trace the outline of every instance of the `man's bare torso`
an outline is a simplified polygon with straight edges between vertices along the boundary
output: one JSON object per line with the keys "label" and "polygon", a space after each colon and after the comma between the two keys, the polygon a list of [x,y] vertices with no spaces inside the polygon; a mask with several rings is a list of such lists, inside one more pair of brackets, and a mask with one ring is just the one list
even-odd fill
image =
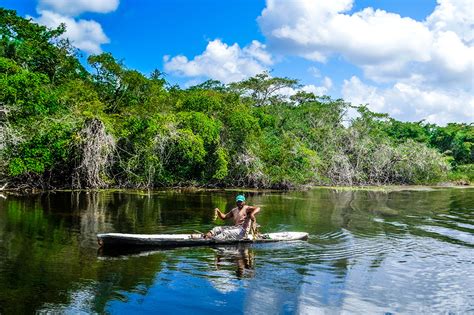
{"label": "man's bare torso", "polygon": [[234,225],[239,226],[244,224],[246,219],[247,219],[248,213],[248,207],[249,206],[245,205],[240,209],[237,207],[236,207],[230,211],[232,212],[232,217],[234,221]]}

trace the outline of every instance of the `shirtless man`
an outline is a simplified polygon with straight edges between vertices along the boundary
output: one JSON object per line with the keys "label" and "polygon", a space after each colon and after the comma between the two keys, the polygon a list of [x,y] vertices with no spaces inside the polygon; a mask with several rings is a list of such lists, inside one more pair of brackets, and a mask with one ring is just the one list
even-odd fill
{"label": "shirtless man", "polygon": [[245,197],[242,195],[238,195],[236,198],[236,207],[226,214],[223,214],[217,207],[215,210],[216,215],[223,220],[227,219],[232,218],[234,222],[234,226],[219,226],[215,227],[205,235],[205,238],[213,238],[219,240],[228,240],[241,239],[247,236],[247,231],[250,227],[249,224],[255,224],[256,220],[255,215],[260,211],[259,207],[245,205]]}

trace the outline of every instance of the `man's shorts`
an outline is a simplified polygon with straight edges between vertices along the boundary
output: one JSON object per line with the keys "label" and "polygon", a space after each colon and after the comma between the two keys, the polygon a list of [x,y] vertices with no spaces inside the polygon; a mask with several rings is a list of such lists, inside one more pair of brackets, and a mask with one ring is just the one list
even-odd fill
{"label": "man's shorts", "polygon": [[213,240],[214,239],[219,240],[236,240],[244,238],[246,233],[245,234],[245,229],[241,226],[216,226],[218,227],[214,227],[211,231]]}

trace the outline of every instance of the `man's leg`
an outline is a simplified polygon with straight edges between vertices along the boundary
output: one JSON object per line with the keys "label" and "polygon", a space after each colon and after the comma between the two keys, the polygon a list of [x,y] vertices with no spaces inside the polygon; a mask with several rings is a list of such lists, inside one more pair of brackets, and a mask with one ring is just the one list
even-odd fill
{"label": "man's leg", "polygon": [[212,238],[216,236],[217,235],[221,234],[224,228],[223,226],[216,226],[204,235],[204,238]]}
{"label": "man's leg", "polygon": [[213,235],[213,238],[217,240],[235,240],[242,239],[245,233],[244,232],[243,228],[239,226],[240,227],[225,227],[221,229],[220,233],[216,234]]}

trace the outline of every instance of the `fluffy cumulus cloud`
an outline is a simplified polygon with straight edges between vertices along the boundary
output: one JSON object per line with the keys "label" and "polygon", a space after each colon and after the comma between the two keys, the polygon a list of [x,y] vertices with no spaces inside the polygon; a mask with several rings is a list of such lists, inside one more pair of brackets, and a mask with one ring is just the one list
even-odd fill
{"label": "fluffy cumulus cloud", "polygon": [[225,83],[234,82],[262,72],[273,63],[271,55],[266,52],[264,45],[257,41],[254,41],[249,45],[242,48],[237,44],[229,45],[217,39],[209,42],[204,52],[190,60],[186,56],[180,55],[172,57],[168,56],[164,56],[164,65],[165,71],[181,76],[192,77],[205,77],[215,79]]}
{"label": "fluffy cumulus cloud", "polygon": [[32,17],[36,22],[51,28],[55,28],[62,23],[66,25],[66,31],[63,37],[69,39],[73,45],[87,53],[91,53],[96,54],[102,52],[101,45],[105,44],[110,42],[99,23],[93,20],[77,19],[77,16],[85,12],[104,13],[108,13],[116,10],[119,4],[119,0],[40,0],[37,7],[38,17]]}
{"label": "fluffy cumulus cloud", "polygon": [[60,14],[65,15],[72,16],[76,16],[84,12],[107,13],[111,12],[116,10],[119,4],[119,0],[72,0],[40,0],[38,7],[40,10],[44,10],[53,11]]}
{"label": "fluffy cumulus cloud", "polygon": [[369,104],[369,108],[375,111],[387,113],[396,118],[407,121],[419,121],[424,119],[429,122],[435,122],[439,124],[444,124],[455,121],[469,123],[474,122],[474,99],[471,92],[460,89],[453,90],[422,88],[415,85],[398,82],[392,86],[383,88],[372,86],[364,83],[357,77],[354,76],[348,80],[345,80],[343,85],[342,92],[344,99],[356,104]]}
{"label": "fluffy cumulus cloud", "polygon": [[270,48],[300,55],[312,60],[324,62],[332,54],[336,53],[341,54],[351,61],[360,65],[379,63],[407,61],[411,60],[424,61],[429,60],[429,52],[426,48],[432,40],[432,36],[429,30],[422,24],[409,18],[403,18],[396,14],[370,8],[351,14],[345,14],[352,8],[352,1],[348,0],[321,1],[303,0],[292,1],[276,0],[268,0],[267,5],[259,19],[260,25],[269,42]]}
{"label": "fluffy cumulus cloud", "polygon": [[39,11],[40,16],[34,20],[39,23],[52,28],[56,27],[62,23],[66,24],[66,32],[63,36],[69,38],[74,46],[88,53],[101,53],[101,45],[109,42],[108,38],[103,31],[100,24],[92,20],[76,20],[72,17],[64,16],[54,12],[48,11]]}
{"label": "fluffy cumulus cloud", "polygon": [[470,0],[438,0],[438,5],[434,11],[427,19],[427,25],[436,32],[443,32],[450,31],[455,33],[460,37],[462,41],[472,45],[474,38],[474,34],[473,30],[474,20],[472,17],[474,9],[474,3]]}
{"label": "fluffy cumulus cloud", "polygon": [[[373,103],[372,107],[386,110],[398,118],[417,119],[423,115],[429,120],[439,122],[445,118],[438,113],[449,111],[449,116],[454,120],[472,119],[474,83],[474,21],[472,17],[474,6],[472,0],[440,0],[432,13],[423,21],[419,21],[382,10],[368,8],[352,13],[353,0],[316,1],[308,0],[287,1],[283,0],[267,0],[267,5],[258,19],[261,29],[267,39],[268,50],[276,53],[297,55],[316,62],[325,62],[333,56],[341,56],[349,62],[361,68],[365,78],[371,80],[375,86],[362,83],[359,78],[347,80],[344,86],[346,97],[356,95],[366,100],[357,103]],[[414,108],[413,117],[400,114],[408,111],[408,107]],[[382,84],[393,87],[382,89],[376,86]],[[397,107],[391,108],[394,103]],[[417,101],[412,98],[419,97]]]}
{"label": "fluffy cumulus cloud", "polygon": [[279,94],[290,97],[300,91],[309,92],[307,93],[312,93],[317,96],[319,96],[328,95],[332,87],[332,81],[329,77],[325,77],[321,80],[320,85],[309,84],[295,89],[291,88],[284,88],[278,91]]}

